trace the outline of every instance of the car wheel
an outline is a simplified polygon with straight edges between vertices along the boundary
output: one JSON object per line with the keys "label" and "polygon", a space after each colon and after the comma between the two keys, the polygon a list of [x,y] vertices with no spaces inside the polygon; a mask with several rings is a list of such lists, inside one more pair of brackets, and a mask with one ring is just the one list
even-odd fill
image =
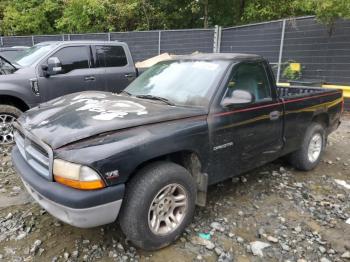
{"label": "car wheel", "polygon": [[12,123],[20,116],[22,112],[17,108],[13,106],[9,105],[0,105],[0,145],[11,144],[14,142],[13,129]]}
{"label": "car wheel", "polygon": [[292,165],[298,169],[302,170],[307,171],[311,170],[316,167],[320,160],[326,145],[326,134],[325,130],[323,126],[317,123],[312,123],[308,128],[306,132],[300,149],[294,152],[289,156],[289,160]]}
{"label": "car wheel", "polygon": [[155,250],[167,246],[179,237],[186,227],[192,220],[194,213],[196,197],[196,185],[190,173],[183,167],[170,162],[156,162],[147,166],[138,172],[132,180],[127,184],[125,196],[119,217],[121,228],[128,240],[138,247],[147,250]]}

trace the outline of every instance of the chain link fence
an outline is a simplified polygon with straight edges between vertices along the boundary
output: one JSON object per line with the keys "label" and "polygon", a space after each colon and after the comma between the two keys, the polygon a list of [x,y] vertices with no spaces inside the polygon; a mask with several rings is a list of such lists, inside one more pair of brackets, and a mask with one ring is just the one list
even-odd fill
{"label": "chain link fence", "polygon": [[[288,19],[250,25],[222,29],[221,45],[220,52],[237,52],[257,54],[261,55],[268,59],[273,66],[276,75],[277,81],[299,81],[305,84],[313,84],[318,85],[322,83],[345,84],[350,84],[350,21],[340,20],[335,23],[331,28],[318,23],[314,17],[301,17],[303,18]],[[289,75],[286,69],[292,62],[300,65],[300,71],[295,75]]]}
{"label": "chain link fence", "polygon": [[309,81],[346,84],[350,84],[350,21],[339,20],[330,28],[320,25],[313,19],[299,19],[292,21],[287,21],[285,28],[285,32],[282,57],[282,62],[295,61],[301,63],[301,79]]}
{"label": "chain link fence", "polygon": [[144,31],[120,32],[102,33],[80,34],[45,35],[25,36],[6,36],[0,38],[0,47],[23,46],[31,46],[44,41],[58,41],[81,40],[121,41],[126,42],[129,46],[135,61],[141,61],[165,52],[173,54],[187,54],[195,52],[213,52],[214,29],[189,29],[184,30]]}
{"label": "chain link fence", "polygon": [[[302,18],[287,19],[227,28],[218,27],[207,29],[165,30],[102,33],[22,36],[12,36],[0,37],[0,47],[21,46],[30,46],[45,41],[92,40],[114,41],[116,40],[125,42],[129,45],[135,61],[141,61],[165,52],[172,54],[187,54],[195,52],[229,52],[259,54],[268,59],[272,65],[278,81],[286,81],[295,80],[303,82],[318,83],[350,84],[350,21],[339,20],[330,28],[318,23],[314,17],[300,17]],[[300,72],[291,79],[290,75],[286,74],[286,69],[291,62],[300,64]]]}
{"label": "chain link fence", "polygon": [[275,22],[262,23],[250,25],[227,28],[222,29],[220,47],[220,51],[226,53],[240,53],[257,54],[262,56],[269,60],[276,75],[277,75],[279,56],[281,41],[281,35],[282,21],[273,21]]}

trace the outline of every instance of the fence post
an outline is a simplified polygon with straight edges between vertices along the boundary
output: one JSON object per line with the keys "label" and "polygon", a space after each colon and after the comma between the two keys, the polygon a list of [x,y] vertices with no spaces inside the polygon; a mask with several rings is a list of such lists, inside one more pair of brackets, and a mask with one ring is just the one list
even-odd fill
{"label": "fence post", "polygon": [[214,31],[213,48],[213,52],[216,53],[220,53],[221,39],[221,33],[222,29],[221,26],[215,25]]}
{"label": "fence post", "polygon": [[159,29],[158,42],[158,55],[162,54],[161,53],[161,32]]}
{"label": "fence post", "polygon": [[3,46],[3,37],[1,35],[0,40],[0,46]]}
{"label": "fence post", "polygon": [[70,34],[66,35],[68,36],[68,41],[70,41]]}
{"label": "fence post", "polygon": [[35,44],[34,37],[33,34],[31,38],[32,40],[32,46],[36,45]]}
{"label": "fence post", "polygon": [[62,41],[65,41],[64,36],[64,34],[62,34]]}
{"label": "fence post", "polygon": [[217,45],[218,33],[219,29],[218,25],[215,25],[214,32],[213,47],[213,53],[216,53],[217,51]]}
{"label": "fence post", "polygon": [[108,32],[108,41],[111,41],[111,34],[112,33]]}
{"label": "fence post", "polygon": [[280,47],[278,61],[277,78],[276,81],[278,84],[280,80],[280,74],[282,61],[283,49],[284,41],[285,31],[286,19],[283,19],[282,26],[281,39],[280,43]]}
{"label": "fence post", "polygon": [[222,32],[222,28],[223,27],[219,26],[218,34],[217,49],[217,53],[220,53],[221,51],[221,44]]}

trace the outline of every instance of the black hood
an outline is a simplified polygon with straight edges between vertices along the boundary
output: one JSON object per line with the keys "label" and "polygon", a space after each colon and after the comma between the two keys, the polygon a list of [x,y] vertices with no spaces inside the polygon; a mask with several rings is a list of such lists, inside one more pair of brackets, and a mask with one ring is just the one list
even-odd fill
{"label": "black hood", "polygon": [[18,121],[21,126],[55,149],[76,141],[106,132],[161,122],[206,114],[204,109],[171,106],[158,102],[121,95],[104,92],[83,92],[69,95],[50,101],[28,111],[21,116]]}

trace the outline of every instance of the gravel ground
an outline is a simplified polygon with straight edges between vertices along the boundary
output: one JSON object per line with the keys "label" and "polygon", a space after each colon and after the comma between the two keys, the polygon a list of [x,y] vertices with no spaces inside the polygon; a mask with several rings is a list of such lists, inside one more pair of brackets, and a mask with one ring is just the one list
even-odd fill
{"label": "gravel ground", "polygon": [[207,207],[197,209],[194,221],[178,241],[171,246],[156,252],[146,252],[136,249],[126,241],[117,224],[91,229],[78,229],[57,221],[38,206],[26,193],[18,177],[13,170],[9,155],[9,148],[0,149],[0,261],[167,261],[322,261],[350,261],[350,115],[344,116],[340,129],[331,135],[323,160],[317,168],[310,172],[298,172],[281,159],[242,176],[210,187]]}

